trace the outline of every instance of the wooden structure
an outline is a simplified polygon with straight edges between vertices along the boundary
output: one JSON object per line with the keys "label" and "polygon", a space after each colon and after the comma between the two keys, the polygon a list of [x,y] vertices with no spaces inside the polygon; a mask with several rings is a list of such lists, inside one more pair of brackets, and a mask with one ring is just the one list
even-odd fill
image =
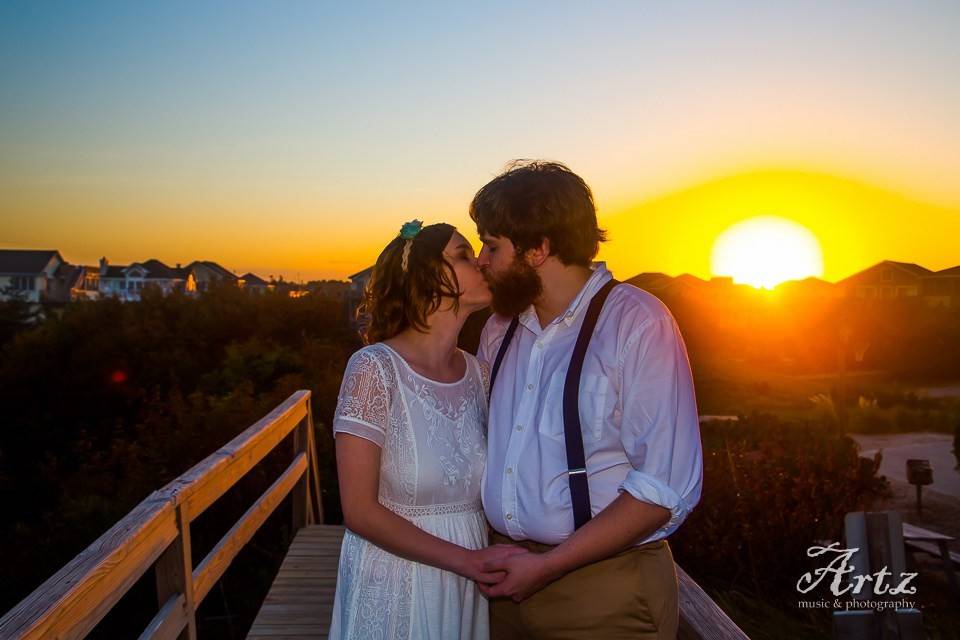
{"label": "wooden structure", "polygon": [[[299,528],[322,520],[309,391],[298,391],[259,421],[159,491],[153,492],[127,515],[0,619],[0,638],[34,639],[49,638],[71,639],[84,637],[143,574],[154,568],[159,610],[141,634],[141,640],[173,638],[196,639],[195,611],[241,549],[285,497],[292,493],[294,526]],[[294,431],[294,450],[291,463],[195,568],[191,565],[190,524],[292,432]]]}
{"label": "wooden structure", "polygon": [[[846,549],[857,549],[850,561],[853,568],[847,579],[852,586],[863,576],[868,576],[885,568],[892,574],[887,583],[897,585],[906,570],[906,563],[901,513],[895,511],[880,512],[851,512],[846,514],[844,522]],[[916,608],[889,608],[878,610],[871,606],[862,609],[840,610],[833,611],[833,628],[835,637],[842,640],[923,640],[922,613]],[[846,597],[858,601],[894,601],[905,597],[878,590],[876,582],[871,579],[865,582],[866,588],[848,593]]]}
{"label": "wooden structure", "polygon": [[[85,637],[122,597],[147,571],[154,570],[159,609],[140,636],[140,640],[165,639],[191,640],[196,638],[196,610],[240,551],[285,497],[291,495],[295,536],[275,580],[249,632],[249,639],[326,639],[335,590],[342,526],[324,525],[309,391],[297,391],[263,418],[181,476],[151,495],[0,619],[0,640],[55,638],[67,640]],[[293,432],[292,460],[276,480],[248,509],[195,568],[191,562],[190,524]],[[677,567],[680,589],[680,636],[683,640],[748,638],[683,570]]]}
{"label": "wooden structure", "polygon": [[340,548],[344,530],[343,526],[315,525],[300,529],[293,540],[275,579],[247,636],[247,640],[275,640],[279,638],[326,639],[330,622],[335,591]]}
{"label": "wooden structure", "polygon": [[953,564],[960,564],[960,553],[950,551],[948,545],[955,538],[936,532],[932,531],[907,523],[903,523],[903,537],[905,545],[909,548],[941,558],[946,576],[954,597],[960,600],[960,588]]}

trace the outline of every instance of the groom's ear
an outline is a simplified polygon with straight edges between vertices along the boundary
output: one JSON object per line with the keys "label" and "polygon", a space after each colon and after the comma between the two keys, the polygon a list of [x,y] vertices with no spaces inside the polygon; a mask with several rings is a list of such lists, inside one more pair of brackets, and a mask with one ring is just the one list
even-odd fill
{"label": "groom's ear", "polygon": [[544,237],[542,240],[540,245],[527,250],[525,254],[525,258],[530,266],[536,268],[540,267],[551,255],[550,248],[550,242],[548,238]]}

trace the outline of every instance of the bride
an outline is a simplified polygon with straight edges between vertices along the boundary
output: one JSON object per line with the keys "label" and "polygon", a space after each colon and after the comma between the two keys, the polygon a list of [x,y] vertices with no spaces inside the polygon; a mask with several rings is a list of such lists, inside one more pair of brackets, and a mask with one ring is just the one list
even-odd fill
{"label": "bride", "polygon": [[486,457],[486,430],[489,371],[472,355],[457,348],[457,337],[468,315],[490,303],[491,294],[469,242],[449,224],[423,226],[417,220],[404,225],[398,237],[389,243],[376,262],[362,308],[370,317],[364,347],[351,356],[344,375],[333,423],[341,501],[345,525],[329,638],[488,639],[488,603],[477,583],[496,584],[505,574],[482,572],[483,563],[525,551],[511,545],[488,546],[487,527],[480,496],[480,484]]}

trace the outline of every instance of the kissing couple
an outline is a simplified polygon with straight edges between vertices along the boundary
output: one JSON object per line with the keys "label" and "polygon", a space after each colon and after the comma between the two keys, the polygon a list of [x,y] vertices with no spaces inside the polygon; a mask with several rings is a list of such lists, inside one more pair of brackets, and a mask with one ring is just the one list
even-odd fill
{"label": "kissing couple", "polygon": [[[676,638],[678,627],[678,581],[668,539],[701,499],[702,453],[694,388],[686,348],[673,315],[658,298],[630,284],[616,281],[603,262],[594,261],[606,234],[598,225],[592,193],[585,181],[559,162],[517,161],[477,192],[469,208],[483,246],[478,256],[464,236],[449,224],[407,223],[377,258],[360,310],[368,317],[364,347],[351,356],[345,371],[333,421],[340,493],[345,526],[329,638],[426,640]],[[458,337],[469,315],[488,306],[493,310],[482,331],[476,356],[458,348]]]}

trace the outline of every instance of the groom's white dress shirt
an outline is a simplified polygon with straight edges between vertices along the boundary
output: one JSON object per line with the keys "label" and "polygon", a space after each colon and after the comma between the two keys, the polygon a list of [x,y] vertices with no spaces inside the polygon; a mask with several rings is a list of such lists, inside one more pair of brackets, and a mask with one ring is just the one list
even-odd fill
{"label": "groom's white dress shirt", "polygon": [[[694,388],[686,349],[673,316],[658,298],[630,284],[615,286],[605,303],[585,357],[580,386],[580,410],[591,505],[594,517],[624,490],[638,500],[662,506],[671,512],[670,522],[646,537],[635,541],[637,545],[666,537],[676,530],[700,499],[702,482],[702,453]],[[485,512],[494,529],[516,540],[527,539],[549,544],[562,544],[574,531],[567,470],[561,397],[570,358],[591,297],[612,277],[603,262],[594,262],[592,275],[566,311],[542,329],[532,305],[519,316],[520,322],[493,387],[488,426],[488,459],[482,482],[482,496]],[[492,366],[511,319],[493,315],[481,333],[478,358]]]}

